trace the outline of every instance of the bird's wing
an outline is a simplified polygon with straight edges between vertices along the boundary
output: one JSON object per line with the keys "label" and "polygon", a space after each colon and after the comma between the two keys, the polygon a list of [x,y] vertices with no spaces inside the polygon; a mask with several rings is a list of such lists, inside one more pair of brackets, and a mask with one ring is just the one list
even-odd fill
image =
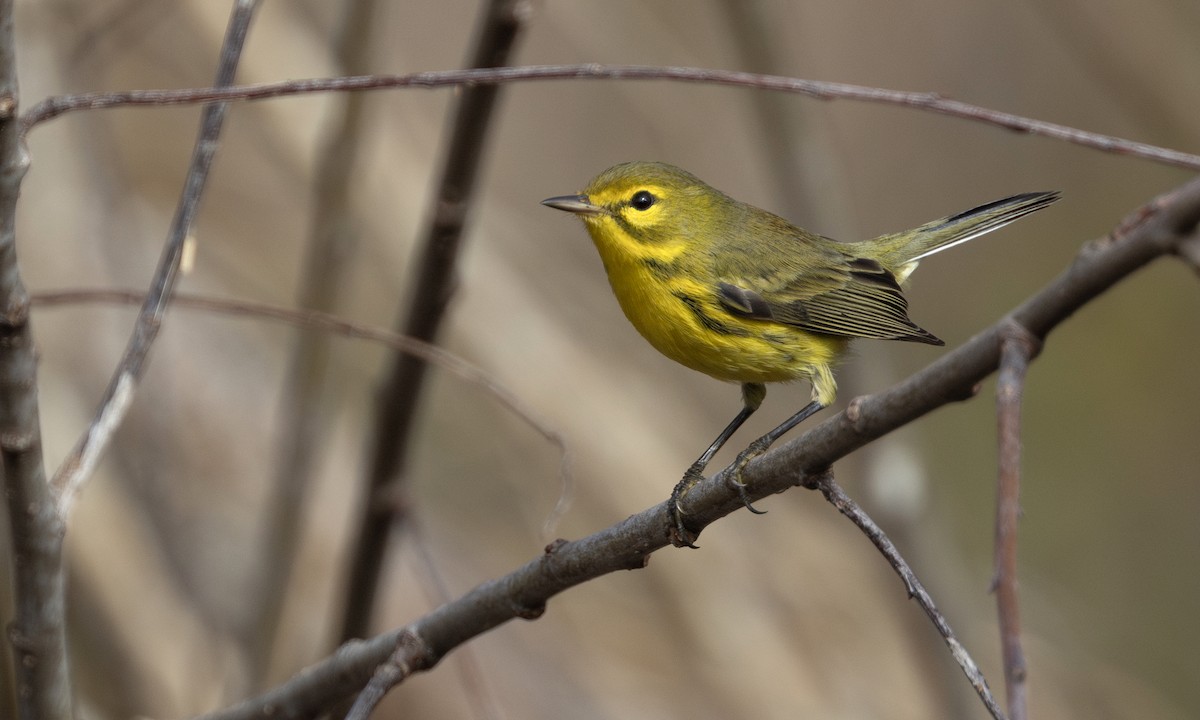
{"label": "bird's wing", "polygon": [[742,277],[720,282],[717,289],[719,301],[730,312],[741,316],[773,321],[811,332],[846,337],[904,340],[940,345],[942,341],[913,323],[907,316],[907,303],[893,274],[874,259],[852,257],[829,248],[820,259],[790,273],[776,271],[769,276]]}

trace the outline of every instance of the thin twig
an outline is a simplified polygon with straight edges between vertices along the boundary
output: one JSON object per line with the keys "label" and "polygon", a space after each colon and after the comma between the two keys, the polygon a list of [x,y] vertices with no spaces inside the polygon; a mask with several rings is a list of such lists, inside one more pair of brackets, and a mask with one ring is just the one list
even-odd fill
{"label": "thin twig", "polygon": [[[75,6],[68,3],[55,3],[51,9],[58,12],[60,19],[84,28],[83,32],[73,40],[65,53],[66,69],[73,76],[85,64],[104,64],[96,61],[107,47],[126,48],[156,34],[159,25],[174,12],[178,12],[178,8],[171,3],[160,3],[153,0],[123,0],[103,6],[89,3]],[[95,11],[99,7],[99,11],[86,18],[80,16]]]}
{"label": "thin twig", "polygon": [[1020,412],[1026,372],[1040,345],[1039,341],[1015,323],[1010,323],[1003,333],[997,388],[998,472],[993,589],[996,595],[1006,687],[1007,705],[1012,720],[1025,720],[1027,716],[1027,669],[1020,638],[1020,621],[1017,573],[1017,531],[1020,512],[1020,465],[1021,461]]}
{"label": "thin twig", "polygon": [[[466,699],[473,707],[473,716],[479,720],[499,720],[502,716],[497,701],[489,691],[476,655],[468,645],[463,648],[457,659],[457,666]],[[449,587],[433,555],[417,518],[409,518],[405,525],[412,539],[411,546],[415,552],[421,569],[425,575],[425,581],[420,584],[432,606],[440,606],[453,600]]]}
{"label": "thin twig", "polygon": [[918,108],[953,117],[980,122],[1023,133],[1052,138],[1111,153],[1138,157],[1164,164],[1200,170],[1200,156],[999,111],[945,97],[936,93],[899,91],[849,84],[704,68],[585,64],[581,65],[549,65],[415,73],[406,75],[378,75],[281,81],[223,89],[211,88],[86,93],[51,97],[39,102],[21,117],[22,134],[37,124],[68,112],[128,106],[157,106],[222,101],[246,101],[317,92],[488,85],[525,81],[552,80],[662,80],[743,87],[799,94],[823,100],[841,99]]}
{"label": "thin twig", "polygon": [[[973,397],[975,385],[998,367],[1004,331],[1014,319],[1040,341],[1078,309],[1155,258],[1172,254],[1200,225],[1200,182],[1198,178],[1133,213],[1122,234],[1086,246],[1068,269],[1005,318],[898,385],[875,395],[855,398],[846,409],[748,464],[741,476],[751,501],[765,498],[822,473],[842,457],[943,405]],[[506,576],[489,581],[405,627],[367,640],[345,644],[336,654],[304,670],[279,687],[235,706],[204,716],[205,720],[280,720],[310,716],[364,687],[378,666],[388,660],[406,633],[420,639],[428,652],[421,653],[412,672],[429,668],[454,647],[513,618],[538,618],[550,597],[565,589],[617,570],[642,568],[650,553],[669,544],[670,520],[665,502],[578,541],[555,541],[541,555]],[[741,495],[727,482],[728,469],[696,485],[688,495],[687,516],[700,527],[744,507]]]}
{"label": "thin twig", "polygon": [[[367,685],[357,696],[346,716],[346,720],[365,720],[390,689],[401,683],[415,671],[420,663],[427,660],[425,656],[428,650],[418,636],[401,633],[396,648],[388,660],[376,669]],[[468,646],[463,651],[458,663],[468,700],[474,704],[475,717],[492,719],[500,717],[495,701],[487,694],[480,669]],[[452,601],[448,589],[421,535],[419,523],[411,518],[404,526],[414,538],[414,545],[428,580],[423,586],[438,597],[438,604],[443,605]]]}
{"label": "thin twig", "polygon": [[13,587],[13,617],[7,632],[12,647],[17,714],[23,720],[68,720],[73,714],[65,635],[65,571],[62,563],[63,523],[46,482],[37,394],[37,355],[30,323],[28,295],[20,274],[16,243],[16,215],[21,183],[30,163],[18,129],[18,81],[12,0],[0,0],[0,456],[3,468],[0,481],[5,499],[11,543]]}
{"label": "thin twig", "polygon": [[[414,355],[483,389],[504,407],[554,446],[560,456],[560,472],[570,473],[569,449],[563,436],[525,404],[515,392],[503,386],[484,370],[442,347],[403,336],[388,330],[351,322],[331,314],[307,310],[299,310],[240,300],[236,301],[177,292],[172,299],[172,306],[181,309],[194,309],[219,314],[273,320],[311,329],[382,344],[398,352]],[[136,305],[144,302],[145,294],[139,291],[110,289],[81,289],[77,290],[37,292],[30,297],[38,308],[91,303],[104,303]]]}
{"label": "thin twig", "polygon": [[836,482],[830,470],[811,477],[803,483],[807,487],[820,491],[827,501],[857,526],[875,546],[903,581],[909,596],[914,599],[936,628],[954,659],[993,718],[997,720],[1005,720],[1004,713],[992,694],[984,676],[966,649],[954,634],[947,620],[937,608],[933,600],[911,568],[884,532],[854,500],[848,496]]}
{"label": "thin twig", "polygon": [[[67,517],[74,499],[88,478],[124,417],[152,346],[157,336],[178,275],[183,253],[217,149],[227,106],[227,102],[214,102],[204,108],[198,137],[178,205],[151,285],[123,356],[98,407],[94,420],[61,465],[51,483],[61,516]],[[237,0],[232,11],[221,50],[215,84],[218,89],[232,84],[250,23],[259,0]]]}
{"label": "thin twig", "polygon": [[429,651],[418,635],[402,632],[397,639],[396,648],[386,661],[377,667],[366,686],[358,695],[350,709],[345,716],[346,720],[367,720],[372,712],[389,690],[417,671],[427,667]]}
{"label": "thin twig", "polygon": [[[468,86],[453,109],[453,125],[428,226],[416,248],[410,295],[403,300],[397,315],[400,334],[429,342],[437,337],[445,310],[453,294],[457,275],[458,257],[466,218],[474,200],[476,179],[500,86],[496,85]],[[346,587],[341,632],[343,640],[367,635],[389,537],[394,526],[393,503],[374,502],[375,497],[399,497],[404,489],[416,409],[424,378],[425,363],[409,355],[396,356],[382,383],[368,451],[370,457],[366,477],[364,516],[358,524],[359,532],[352,550],[352,565]],[[472,47],[472,67],[492,67],[507,64],[527,13],[526,0],[488,0]]]}

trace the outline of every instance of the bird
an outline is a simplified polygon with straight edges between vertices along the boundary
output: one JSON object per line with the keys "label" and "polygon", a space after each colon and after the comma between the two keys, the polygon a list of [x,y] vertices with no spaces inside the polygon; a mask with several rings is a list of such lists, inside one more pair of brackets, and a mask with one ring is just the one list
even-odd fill
{"label": "bird", "polygon": [[615,165],[596,176],[580,193],[546,198],[541,204],[576,215],[583,222],[602,260],[611,288],[628,320],[653,347],[670,359],[719,380],[741,384],[742,408],[684,474],[670,495],[669,510],[673,545],[693,547],[696,535],[685,526],[682,502],[715,454],[764,402],[767,384],[806,380],[812,385],[811,402],[749,446],[735,459],[731,481],[748,509],[755,513],[740,476],[745,466],[798,424],[835,401],[837,386],[833,370],[852,340],[867,338],[944,345],[943,341],[910,320],[902,285],[923,258],[991,232],[1059,200],[1059,192],[1028,192],[1001,199],[905,231],[847,244],[799,228],[778,215],[729,197],[685,170],[660,162],[635,161]]}

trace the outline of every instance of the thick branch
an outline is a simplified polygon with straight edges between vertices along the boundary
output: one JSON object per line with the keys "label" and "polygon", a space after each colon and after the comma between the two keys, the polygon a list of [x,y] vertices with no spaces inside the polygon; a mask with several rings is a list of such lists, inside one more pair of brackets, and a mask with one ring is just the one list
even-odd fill
{"label": "thick branch", "polygon": [[[1139,210],[1117,233],[1085,247],[1070,268],[1007,317],[895,387],[876,395],[854,398],[847,409],[747,465],[743,475],[753,500],[808,482],[848,453],[943,405],[973,396],[975,385],[998,367],[1003,339],[1015,322],[1040,340],[1083,305],[1154,258],[1175,252],[1182,239],[1194,233],[1200,220],[1200,180],[1195,180]],[[334,656],[306,669],[278,688],[229,709],[204,716],[208,720],[229,720],[306,717],[363,687],[376,669],[390,658],[404,637],[413,636],[425,650],[411,660],[416,671],[434,666],[452,647],[514,618],[537,618],[550,597],[565,589],[617,570],[643,567],[649,554],[667,544],[670,524],[665,502],[581,540],[551,544],[546,553],[506,576],[485,583],[409,625],[366,641],[346,644]],[[689,522],[701,527],[743,507],[739,494],[725,481],[723,472],[695,486],[687,498]]]}
{"label": "thick branch", "polygon": [[1200,170],[1200,156],[998,111],[944,97],[936,93],[898,91],[842,83],[815,81],[779,76],[697,68],[585,64],[533,66],[316,79],[294,80],[221,89],[215,88],[87,93],[46,98],[21,117],[22,133],[39,123],[69,112],[127,106],[157,106],[218,101],[253,100],[317,92],[486,85],[523,81],[608,79],[613,80],[660,80],[744,87],[799,94],[823,100],[841,99],[920,108],[943,115],[981,122],[1019,132],[1053,138],[1111,153],[1135,156],[1170,165]]}
{"label": "thick branch", "polygon": [[24,720],[67,720],[73,715],[66,654],[64,585],[65,575],[61,562],[64,528],[46,481],[42,450],[37,396],[36,353],[29,318],[29,297],[20,275],[17,257],[15,225],[20,186],[29,162],[17,129],[18,90],[12,0],[0,0],[0,453],[3,465],[2,479],[12,543],[14,616],[7,632],[13,648],[18,716]]}

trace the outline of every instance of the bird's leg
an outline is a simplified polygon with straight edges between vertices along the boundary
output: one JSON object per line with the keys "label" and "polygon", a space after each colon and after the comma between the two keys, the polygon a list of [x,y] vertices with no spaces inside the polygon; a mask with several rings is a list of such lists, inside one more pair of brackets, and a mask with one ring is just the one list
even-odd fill
{"label": "bird's leg", "polygon": [[746,466],[750,461],[766,452],[777,440],[808,418],[826,406],[814,399],[807,405],[778,426],[754,441],[738,455],[731,467],[730,483],[738,489],[745,506],[753,512],[762,513],[751,507],[742,478],[742,474]]}
{"label": "bird's leg", "polygon": [[[761,384],[747,383],[742,385],[743,407],[697,460],[688,469],[672,491],[669,502],[669,512],[675,536],[672,541],[677,547],[685,546],[695,548],[694,541],[695,535],[684,526],[682,518],[684,514],[680,504],[690,489],[703,479],[703,472],[711,459],[746,420],[758,409],[766,395],[765,386]],[[743,489],[743,500],[749,508],[749,503],[745,498]]]}

